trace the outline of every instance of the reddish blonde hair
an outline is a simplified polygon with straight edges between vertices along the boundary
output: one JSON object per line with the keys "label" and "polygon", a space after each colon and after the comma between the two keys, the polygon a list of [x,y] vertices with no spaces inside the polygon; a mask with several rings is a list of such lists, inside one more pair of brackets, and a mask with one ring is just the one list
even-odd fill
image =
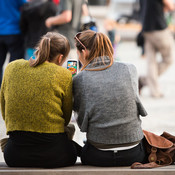
{"label": "reddish blonde hair", "polygon": [[[98,57],[102,57],[103,60],[105,56],[108,56],[110,60],[110,64],[103,68],[97,69],[90,69],[93,70],[102,70],[106,69],[112,65],[113,63],[113,49],[112,44],[109,38],[104,34],[100,32],[95,32],[91,30],[86,30],[81,33],[78,38],[81,42],[80,44],[76,39],[76,46],[79,51],[82,52],[83,49],[86,49],[81,45],[83,44],[86,48],[88,51],[89,49],[89,56],[85,59],[87,59],[87,63],[83,66],[82,70],[85,69],[88,64],[93,60]],[[87,68],[86,70],[88,70]]]}

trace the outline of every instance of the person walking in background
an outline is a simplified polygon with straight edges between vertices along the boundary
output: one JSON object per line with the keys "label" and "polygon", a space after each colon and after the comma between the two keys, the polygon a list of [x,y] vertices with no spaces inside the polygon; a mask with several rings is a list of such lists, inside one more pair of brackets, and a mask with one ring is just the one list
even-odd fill
{"label": "person walking in background", "polygon": [[[144,34],[145,44],[145,54],[147,61],[147,75],[145,78],[144,76],[139,78],[139,87],[140,93],[142,88],[147,84],[150,90],[151,97],[158,98],[162,97],[164,95],[163,94],[160,89],[158,81],[158,77],[164,73],[172,63],[173,59],[173,54],[174,42],[173,37],[171,33],[167,27],[166,21],[164,16],[164,12],[168,10],[173,12],[174,8],[174,5],[172,0],[140,0],[141,5],[142,23],[143,30]],[[161,54],[162,58],[160,62],[158,60],[157,62],[156,53],[158,52]]]}
{"label": "person walking in background", "polygon": [[21,36],[21,32],[19,24],[20,20],[21,8],[27,0],[0,0],[0,85],[2,81],[3,70],[3,66],[7,56],[8,51],[10,54],[10,62],[16,59],[23,58],[24,58],[24,40],[22,34]]}
{"label": "person walking in background", "polygon": [[120,35],[118,33],[117,35],[116,24],[117,19],[120,17],[119,10],[118,12],[119,8],[121,11],[122,7],[121,10],[120,7],[119,3],[123,1],[117,0],[108,0],[108,10],[106,18],[104,24],[104,26],[106,30],[106,32],[113,46],[114,50],[114,57],[116,57],[116,51],[118,42],[119,44],[120,39]]}
{"label": "person walking in background", "polygon": [[45,21],[49,16],[53,16],[56,14],[57,8],[52,0],[30,0],[27,4],[26,3],[22,9],[20,23],[20,27],[23,34],[25,38],[25,59],[28,60],[29,60],[32,55],[34,59],[34,53],[36,49],[35,47],[39,41],[41,37],[42,36],[47,33],[50,29],[45,26]]}
{"label": "person walking in background", "polygon": [[[67,37],[69,41],[71,46],[71,50],[69,55],[69,59],[76,59],[77,56],[74,44],[74,38],[73,40],[74,35],[78,32],[80,28],[80,24],[83,6],[86,6],[85,0],[60,0],[59,6],[58,7],[58,11],[56,16],[50,17],[47,19],[46,20],[46,26],[49,28],[54,27],[56,31]],[[66,66],[66,61],[64,66],[65,68]]]}
{"label": "person walking in background", "polygon": [[35,53],[36,55],[36,59],[25,60],[21,59],[11,62],[6,68],[4,74],[1,91],[1,108],[2,116],[5,121],[6,127],[6,131],[9,137],[4,149],[4,159],[8,166],[13,167],[43,167],[47,168],[60,167],[72,165],[76,162],[77,156],[77,151],[75,147],[76,143],[72,141],[73,133],[66,133],[66,131],[76,131],[67,128],[72,114],[72,76],[69,70],[62,67],[62,65],[66,59],[70,49],[70,46],[67,38],[60,34],[56,33],[50,33],[50,32],[43,36],[39,44]]}
{"label": "person walking in background", "polygon": [[74,103],[73,108],[77,116],[77,122],[82,132],[86,132],[87,141],[82,149],[81,158],[82,163],[86,165],[103,166],[129,166],[135,162],[146,162],[146,154],[142,139],[143,139],[143,132],[141,126],[141,120],[139,115],[146,116],[147,114],[138,96],[138,81],[137,72],[135,66],[131,64],[127,64],[119,62],[114,62],[113,55],[113,47],[108,37],[104,34],[90,30],[89,30],[76,34],[75,39],[78,56],[83,66],[81,72],[73,78],[73,91]]}

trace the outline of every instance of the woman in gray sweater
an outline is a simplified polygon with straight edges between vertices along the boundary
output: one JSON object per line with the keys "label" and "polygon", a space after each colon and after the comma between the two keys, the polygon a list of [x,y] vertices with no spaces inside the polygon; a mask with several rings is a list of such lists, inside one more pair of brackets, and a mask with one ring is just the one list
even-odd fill
{"label": "woman in gray sweater", "polygon": [[141,121],[139,115],[146,116],[147,114],[138,97],[138,80],[135,65],[118,62],[113,62],[113,50],[112,45],[108,37],[101,33],[88,30],[77,34],[75,37],[77,51],[79,59],[83,66],[81,71],[78,75],[74,77],[73,82],[74,106],[74,110],[77,114],[77,122],[82,132],[86,132],[87,136],[87,141],[81,152],[81,160],[83,164],[99,166],[129,166],[135,162],[140,162],[145,163],[146,159],[146,154],[142,139],[143,139],[143,132],[141,126]]}

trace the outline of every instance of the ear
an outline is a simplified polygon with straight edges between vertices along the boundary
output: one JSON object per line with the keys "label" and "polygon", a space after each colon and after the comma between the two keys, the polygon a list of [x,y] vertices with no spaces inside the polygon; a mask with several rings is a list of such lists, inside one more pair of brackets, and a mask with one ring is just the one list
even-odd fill
{"label": "ear", "polygon": [[87,50],[82,49],[83,58],[86,59],[87,55]]}
{"label": "ear", "polygon": [[57,58],[58,64],[61,64],[63,59],[63,55],[61,53],[60,56],[59,54]]}

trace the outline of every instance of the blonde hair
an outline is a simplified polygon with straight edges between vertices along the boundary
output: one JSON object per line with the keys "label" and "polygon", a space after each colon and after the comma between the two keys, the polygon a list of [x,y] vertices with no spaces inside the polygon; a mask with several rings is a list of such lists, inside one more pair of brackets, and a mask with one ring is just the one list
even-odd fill
{"label": "blonde hair", "polygon": [[108,69],[106,68],[110,67],[113,63],[113,49],[112,44],[109,38],[104,34],[100,32],[95,32],[91,30],[88,30],[84,31],[80,34],[78,39],[82,42],[80,44],[76,39],[76,45],[77,49],[81,52],[84,48],[82,45],[82,44],[87,48],[85,49],[89,50],[89,56],[85,59],[87,59],[87,63],[82,67],[82,70],[86,68],[87,65],[93,60],[98,57],[101,57],[103,62],[104,62],[105,55],[106,56],[108,56],[110,60],[110,64],[103,68],[93,69],[85,69],[87,70],[92,70],[92,71]]}
{"label": "blonde hair", "polygon": [[35,54],[36,58],[35,60],[31,58],[30,57],[29,63],[31,67],[34,67],[43,63],[46,61],[52,62],[53,60],[54,62],[55,57],[61,54],[63,55],[63,59],[65,59],[67,56],[70,50],[70,45],[67,39],[67,38],[62,35],[58,33],[53,32],[49,32],[43,36],[39,42],[36,48]]}

